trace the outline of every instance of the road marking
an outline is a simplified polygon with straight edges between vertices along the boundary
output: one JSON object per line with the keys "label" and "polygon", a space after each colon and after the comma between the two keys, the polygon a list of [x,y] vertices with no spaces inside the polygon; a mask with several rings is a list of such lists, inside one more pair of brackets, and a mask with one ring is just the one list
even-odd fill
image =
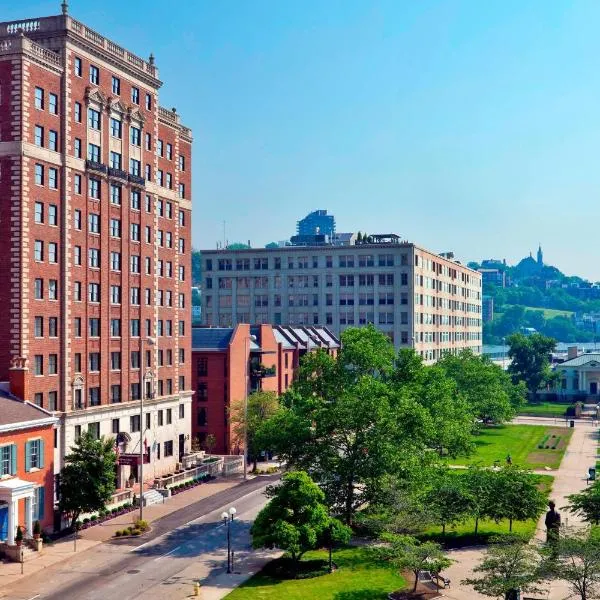
{"label": "road marking", "polygon": [[164,554],[160,556],[153,560],[156,561],[160,560],[163,558],[172,554],[180,548],[181,548],[181,545],[176,547],[167,553]]}
{"label": "road marking", "polygon": [[38,598],[40,598],[40,594],[37,594],[28,599],[29,600],[34,600]]}

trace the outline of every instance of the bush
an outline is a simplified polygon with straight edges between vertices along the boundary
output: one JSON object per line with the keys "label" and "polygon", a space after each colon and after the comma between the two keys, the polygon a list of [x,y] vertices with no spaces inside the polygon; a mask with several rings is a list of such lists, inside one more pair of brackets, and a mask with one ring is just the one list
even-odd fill
{"label": "bush", "polygon": [[116,536],[114,537],[120,537],[122,536],[122,532],[121,530],[117,530],[114,535]]}
{"label": "bush", "polygon": [[16,542],[22,542],[23,540],[23,532],[21,527],[19,526],[17,526],[16,537]]}
{"label": "bush", "polygon": [[83,523],[84,525],[89,523],[90,522],[90,518],[87,517],[83,519]]}
{"label": "bush", "polygon": [[96,515],[92,515],[90,519],[93,522],[97,520],[98,518],[98,516]]}
{"label": "bush", "polygon": [[41,525],[38,519],[34,522],[33,529],[33,534],[36,535],[41,535]]}
{"label": "bush", "polygon": [[115,507],[110,510],[110,513],[113,515],[117,513],[119,509]]}
{"label": "bush", "polygon": [[149,526],[147,521],[139,519],[135,521],[135,528],[136,528],[143,532],[144,531],[148,530]]}

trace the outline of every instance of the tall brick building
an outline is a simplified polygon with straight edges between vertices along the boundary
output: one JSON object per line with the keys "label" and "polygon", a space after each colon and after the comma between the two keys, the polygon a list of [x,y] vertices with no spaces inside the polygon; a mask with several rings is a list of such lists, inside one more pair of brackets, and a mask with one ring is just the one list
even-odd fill
{"label": "tall brick building", "polygon": [[[160,81],[153,57],[142,59],[71,17],[64,2],[61,15],[0,24],[0,221],[3,226],[0,254],[0,306],[0,380],[10,380],[11,392],[59,415],[55,468],[61,469],[63,457],[83,430],[117,437],[123,452],[138,453],[141,426],[149,467],[144,470],[148,478],[171,469],[189,443],[191,394],[191,131],[182,125],[176,111],[159,107]],[[139,402],[144,382],[150,394],[142,424],[139,417]],[[137,474],[137,465],[119,467],[119,484]],[[141,357],[142,339],[146,345]]]}

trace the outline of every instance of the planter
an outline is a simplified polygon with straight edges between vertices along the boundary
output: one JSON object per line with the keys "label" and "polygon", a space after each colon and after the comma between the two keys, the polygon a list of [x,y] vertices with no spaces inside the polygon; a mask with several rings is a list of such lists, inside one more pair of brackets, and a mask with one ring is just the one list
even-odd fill
{"label": "planter", "polygon": [[39,540],[41,536],[39,535],[41,534],[33,534],[33,539],[35,540]]}

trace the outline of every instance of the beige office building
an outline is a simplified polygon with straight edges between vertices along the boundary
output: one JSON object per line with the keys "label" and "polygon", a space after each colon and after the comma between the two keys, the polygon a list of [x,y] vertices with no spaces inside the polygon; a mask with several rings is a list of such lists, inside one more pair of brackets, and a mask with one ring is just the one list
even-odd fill
{"label": "beige office building", "polygon": [[456,353],[466,348],[480,354],[482,345],[482,297],[481,274],[455,261],[452,254],[439,255],[411,243],[399,241],[398,236],[371,236],[379,242],[341,246],[291,246],[269,249],[225,250],[202,250],[203,294],[202,324],[206,325],[228,327],[241,323],[270,323],[278,325],[325,325],[338,335],[347,327],[373,324],[389,336],[397,348],[413,347],[427,362],[434,361],[447,352]]}

